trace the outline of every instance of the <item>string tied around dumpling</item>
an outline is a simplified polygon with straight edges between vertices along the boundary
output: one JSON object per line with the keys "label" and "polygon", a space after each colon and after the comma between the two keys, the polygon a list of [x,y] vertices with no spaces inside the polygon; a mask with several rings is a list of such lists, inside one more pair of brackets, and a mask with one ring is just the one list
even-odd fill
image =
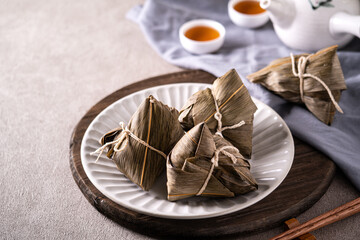
{"label": "string tied around dumpling", "polygon": [[114,145],[113,150],[116,152],[120,152],[124,150],[128,144],[130,136],[132,138],[139,143],[148,148],[156,152],[160,155],[166,159],[167,155],[163,152],[153,147],[141,139],[139,138],[129,130],[127,126],[125,128],[123,122],[119,122],[122,132],[121,130],[120,136],[119,138],[113,141],[107,143],[102,146],[95,151],[90,154],[93,155],[98,154],[98,156],[95,162],[97,162],[100,157],[104,151],[108,146]]}
{"label": "string tied around dumpling", "polygon": [[327,85],[321,79],[314,75],[305,72],[307,63],[312,54],[307,56],[308,57],[302,56],[298,59],[297,72],[296,69],[296,64],[295,59],[292,53],[290,55],[292,63],[292,71],[294,75],[295,76],[299,78],[300,82],[300,93],[301,101],[304,102],[304,78],[308,77],[313,79],[317,81],[326,89],[329,96],[337,111],[338,111],[343,114],[343,111],[336,101],[331,91]]}
{"label": "string tied around dumpling", "polygon": [[[219,156],[220,153],[230,158],[234,164],[237,163],[237,159],[235,155],[227,151],[224,150],[228,149],[232,149],[237,153],[239,153],[239,151],[236,147],[232,146],[223,146],[222,148],[216,149],[213,157],[211,160],[212,164],[207,176],[202,186],[196,195],[198,196],[201,195],[206,188],[214,170],[214,168],[218,166]],[[222,126],[222,114],[220,113],[220,109],[216,100],[215,97],[214,93],[212,91],[216,113],[215,111],[214,118],[218,121],[216,134],[223,138],[222,131],[230,129],[234,129],[242,126],[246,123],[244,122],[246,121],[242,120],[238,123],[231,126],[223,127]],[[235,93],[239,91],[243,86],[243,85],[235,92]]]}
{"label": "string tied around dumpling", "polygon": [[235,151],[237,153],[239,153],[238,149],[232,146],[224,146],[220,148],[215,150],[214,155],[211,160],[211,162],[212,164],[207,176],[202,186],[197,193],[196,196],[198,196],[202,194],[206,188],[211,177],[215,167],[218,167],[219,157],[220,153],[230,158],[235,165],[237,163],[237,159],[235,155],[225,150],[230,149],[231,149]]}
{"label": "string tied around dumpling", "polygon": [[217,121],[218,122],[217,126],[217,130],[215,134],[219,135],[219,136],[223,137],[222,133],[224,130],[233,129],[243,126],[246,123],[244,122],[246,121],[242,120],[238,123],[231,126],[223,127],[222,126],[222,113],[221,115],[220,110],[218,104],[216,100],[213,91],[212,93],[214,101],[215,107],[216,113],[215,111],[214,117]]}

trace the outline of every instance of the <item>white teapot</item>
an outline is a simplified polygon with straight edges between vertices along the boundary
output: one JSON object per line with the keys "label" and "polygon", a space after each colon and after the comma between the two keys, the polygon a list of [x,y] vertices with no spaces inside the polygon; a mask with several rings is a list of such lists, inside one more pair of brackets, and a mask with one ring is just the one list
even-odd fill
{"label": "white teapot", "polygon": [[260,6],[267,11],[273,24],[278,37],[289,47],[305,51],[315,51],[325,47],[338,44],[340,48],[352,40],[353,35],[360,37],[360,16],[355,16],[360,14],[360,0],[260,0]]}

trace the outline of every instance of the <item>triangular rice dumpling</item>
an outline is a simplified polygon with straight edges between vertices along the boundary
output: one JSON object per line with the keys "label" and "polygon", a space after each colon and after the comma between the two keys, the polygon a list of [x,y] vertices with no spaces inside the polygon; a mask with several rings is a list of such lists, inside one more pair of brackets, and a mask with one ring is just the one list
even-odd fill
{"label": "triangular rice dumpling", "polygon": [[[249,169],[250,165],[232,145],[220,136],[213,136],[206,124],[204,122],[197,125],[184,135],[175,146],[168,156],[167,165],[167,176],[168,200],[173,201],[198,195],[209,197],[231,197],[237,194],[242,194],[257,189],[256,181],[251,177]],[[226,149],[226,151],[236,158],[235,164],[229,157],[220,152],[218,159],[218,166],[213,166],[213,160],[217,147],[230,146],[237,151]]]}
{"label": "triangular rice dumpling", "polygon": [[[300,82],[299,77],[295,76],[293,70],[293,64],[290,57],[275,60],[266,67],[258,71],[247,76],[250,81],[255,83],[259,83],[276,94],[291,102],[298,103],[303,103],[318,119],[326,124],[330,125],[333,120],[335,112],[335,106],[332,101],[328,92],[320,82],[311,77],[304,77],[303,88],[303,100],[302,102],[300,91]],[[315,76],[323,81],[330,90],[336,102],[340,101],[341,92],[346,89],[346,85],[340,63],[336,51],[338,46],[332,46],[309,56],[309,54],[303,54],[294,56],[295,64],[294,68],[298,68],[298,64],[300,57],[309,57],[305,67],[305,73]]]}
{"label": "triangular rice dumpling", "polygon": [[237,147],[242,155],[248,158],[251,158],[252,146],[252,140],[253,122],[254,114],[257,108],[242,81],[236,71],[232,69],[213,83],[212,89],[207,88],[198,92],[191,96],[183,107],[180,112],[179,120],[184,129],[187,131],[194,126],[202,122],[206,122],[206,123],[213,134],[217,131],[218,123],[214,116],[216,112],[216,107],[214,101],[216,100],[220,112],[222,116],[222,127],[227,127],[235,125],[242,121],[246,122],[243,126],[236,128],[224,130],[222,133],[223,137],[236,147]]}
{"label": "triangular rice dumpling", "polygon": [[158,101],[152,96],[148,96],[142,103],[132,117],[127,128],[131,133],[152,147],[164,153],[165,157],[140,142],[133,137],[129,136],[123,136],[125,130],[121,128],[115,129],[104,135],[101,140],[101,145],[124,138],[116,148],[122,151],[113,150],[116,144],[111,144],[108,148],[108,152],[107,156],[115,162],[119,170],[127,176],[132,181],[145,190],[149,190],[157,178],[164,169],[166,165],[166,156],[177,142],[185,133],[177,119],[179,114],[177,110],[169,107]]}

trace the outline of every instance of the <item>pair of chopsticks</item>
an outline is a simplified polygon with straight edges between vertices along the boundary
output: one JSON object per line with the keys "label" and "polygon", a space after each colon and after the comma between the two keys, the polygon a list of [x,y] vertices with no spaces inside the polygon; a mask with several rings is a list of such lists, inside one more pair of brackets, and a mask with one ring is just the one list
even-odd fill
{"label": "pair of chopsticks", "polygon": [[360,212],[360,197],[354,200],[332,210],[312,219],[309,221],[285,232],[270,239],[271,240],[286,240],[293,239],[320,228],[335,222],[343,219],[352,215]]}

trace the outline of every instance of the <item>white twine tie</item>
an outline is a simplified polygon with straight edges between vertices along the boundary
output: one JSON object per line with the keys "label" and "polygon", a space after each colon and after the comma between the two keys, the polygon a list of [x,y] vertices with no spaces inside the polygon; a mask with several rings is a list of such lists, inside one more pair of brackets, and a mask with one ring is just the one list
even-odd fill
{"label": "white twine tie", "polygon": [[[129,141],[129,137],[131,137],[139,143],[143,145],[156,152],[166,159],[167,158],[166,154],[159,150],[153,147],[141,139],[139,138],[130,131],[127,126],[125,128],[123,122],[119,122],[120,126],[122,130],[121,134],[120,132],[120,137],[116,140],[105,144],[99,148],[94,152],[91,153],[91,155],[99,154],[95,162],[97,162],[100,157],[106,148],[111,145],[115,144],[113,150],[116,152],[120,152],[124,150],[127,145]],[[125,141],[125,144],[120,148],[119,148],[124,141]]]}
{"label": "white twine tie", "polygon": [[222,126],[222,115],[219,108],[213,92],[212,93],[213,97],[215,106],[216,112],[214,115],[214,117],[217,121],[218,122],[217,127],[217,131],[218,132],[214,133],[222,137],[223,137],[222,132],[225,130],[237,128],[242,126],[246,123],[244,122],[246,121],[242,120],[238,123],[231,126],[223,127]]}
{"label": "white twine tie", "polygon": [[[224,146],[219,149],[216,149],[213,157],[211,160],[212,164],[207,176],[202,186],[196,195],[198,196],[202,194],[206,188],[213,172],[214,171],[214,167],[218,167],[219,155],[221,153],[230,158],[235,165],[237,163],[237,159],[235,155],[227,151],[224,150],[228,149],[232,149],[238,153],[240,154],[238,149],[236,147],[232,146]],[[212,93],[213,96],[216,112],[214,115],[214,117],[217,121],[218,122],[216,134],[223,138],[224,138],[222,134],[223,130],[234,129],[242,126],[246,123],[244,122],[246,121],[242,120],[238,123],[231,126],[223,127],[222,126],[222,115],[221,113],[213,92]]]}
{"label": "white twine tie", "polygon": [[214,168],[218,166],[219,156],[220,152],[221,153],[230,158],[235,165],[237,163],[237,159],[234,154],[231,153],[227,151],[224,150],[228,149],[232,149],[239,153],[238,149],[232,146],[224,146],[219,149],[216,149],[213,157],[211,160],[212,164],[207,176],[202,186],[196,195],[198,196],[202,194],[206,188],[213,172]]}
{"label": "white twine tie", "polygon": [[308,57],[301,56],[298,61],[297,72],[296,71],[296,66],[295,59],[292,53],[291,53],[292,69],[294,76],[298,77],[300,81],[300,96],[303,103],[304,101],[304,78],[309,77],[313,79],[318,81],[327,91],[330,98],[336,109],[341,113],[343,113],[343,111],[338,104],[335,99],[331,91],[327,85],[319,78],[311,74],[305,72],[306,65],[311,55],[306,56]]}

